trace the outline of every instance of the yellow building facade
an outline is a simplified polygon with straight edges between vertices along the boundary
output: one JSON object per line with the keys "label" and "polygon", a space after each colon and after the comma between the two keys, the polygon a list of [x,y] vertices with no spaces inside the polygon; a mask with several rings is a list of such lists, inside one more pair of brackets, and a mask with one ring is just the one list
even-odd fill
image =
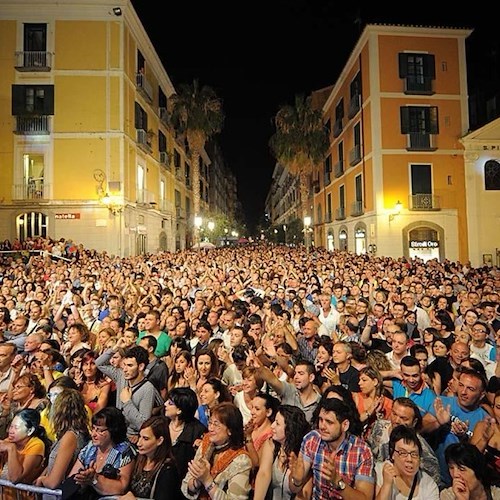
{"label": "yellow building facade", "polygon": [[191,172],[184,145],[175,139],[167,123],[167,101],[174,88],[131,4],[124,0],[112,3],[99,0],[83,1],[0,0],[0,164],[0,234],[10,239],[40,235],[56,238],[70,238],[88,248],[124,256],[185,248],[190,238],[191,188]]}
{"label": "yellow building facade", "polygon": [[464,155],[464,149],[459,139],[468,132],[468,119],[465,41],[472,30],[378,25],[368,25],[363,32],[347,63],[323,105],[324,121],[330,132],[330,147],[328,158],[313,174],[314,194],[311,207],[315,244],[331,249],[337,248],[383,256],[433,258],[465,261],[469,260]]}

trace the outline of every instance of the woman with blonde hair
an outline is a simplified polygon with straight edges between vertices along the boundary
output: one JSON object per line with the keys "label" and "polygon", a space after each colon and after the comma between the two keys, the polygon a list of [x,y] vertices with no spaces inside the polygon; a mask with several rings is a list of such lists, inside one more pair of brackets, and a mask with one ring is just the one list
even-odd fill
{"label": "woman with blonde hair", "polygon": [[[50,450],[47,466],[35,483],[36,485],[54,489],[59,487],[76,460],[80,451],[90,438],[88,416],[82,396],[78,390],[67,388],[55,397],[51,410],[51,420],[56,439]],[[48,500],[56,497],[44,495],[44,500]]]}

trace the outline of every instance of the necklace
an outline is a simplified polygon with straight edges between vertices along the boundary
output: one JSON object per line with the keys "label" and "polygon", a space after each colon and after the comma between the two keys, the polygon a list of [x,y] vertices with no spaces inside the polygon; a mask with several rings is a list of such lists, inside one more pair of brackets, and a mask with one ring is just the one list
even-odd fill
{"label": "necklace", "polygon": [[184,428],[184,424],[183,422],[180,426],[176,427],[175,426],[172,420],[169,425],[172,431],[175,432],[181,432]]}

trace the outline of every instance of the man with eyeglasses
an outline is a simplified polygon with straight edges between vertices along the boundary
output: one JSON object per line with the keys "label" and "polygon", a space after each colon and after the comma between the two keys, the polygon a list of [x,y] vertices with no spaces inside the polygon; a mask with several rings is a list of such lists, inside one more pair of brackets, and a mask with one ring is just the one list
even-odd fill
{"label": "man with eyeglasses", "polygon": [[496,346],[490,344],[487,340],[490,331],[488,325],[481,321],[476,321],[472,327],[471,335],[472,341],[470,345],[470,349],[471,353],[476,359],[480,360],[484,367],[487,368],[489,364],[494,363],[496,359]]}

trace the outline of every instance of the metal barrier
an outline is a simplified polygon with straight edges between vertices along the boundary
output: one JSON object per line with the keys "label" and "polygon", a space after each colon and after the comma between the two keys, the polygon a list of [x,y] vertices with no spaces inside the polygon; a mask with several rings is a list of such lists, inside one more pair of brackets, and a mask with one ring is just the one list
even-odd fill
{"label": "metal barrier", "polygon": [[[57,498],[62,497],[62,491],[59,489],[51,489],[43,487],[40,487],[28,484],[20,483],[15,484],[9,481],[4,479],[0,479],[0,490],[4,487],[10,487],[14,489],[18,492],[24,491],[33,493],[37,495],[37,498],[42,498],[41,495],[51,495]],[[0,498],[1,496],[1,491],[0,492]]]}
{"label": "metal barrier", "polygon": [[41,254],[46,253],[48,257],[49,256],[54,258],[63,260],[68,262],[72,262],[72,259],[65,257],[64,257],[47,252],[44,250],[31,250],[21,249],[19,250],[0,250],[0,254],[22,254],[27,252],[28,253],[36,253]]}

